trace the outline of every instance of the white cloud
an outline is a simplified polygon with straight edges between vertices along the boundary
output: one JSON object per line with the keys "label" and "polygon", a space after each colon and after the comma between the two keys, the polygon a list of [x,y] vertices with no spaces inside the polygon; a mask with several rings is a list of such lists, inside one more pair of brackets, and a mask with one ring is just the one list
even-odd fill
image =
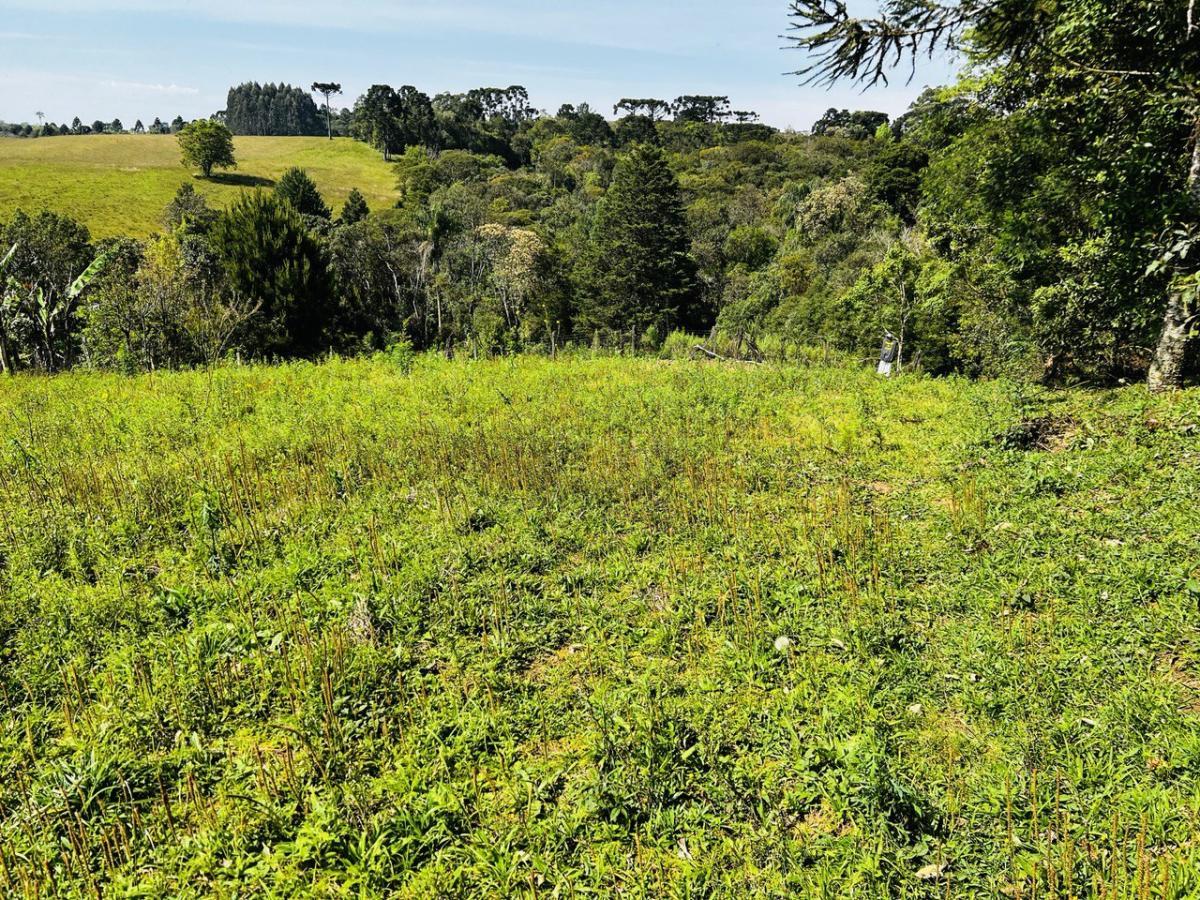
{"label": "white cloud", "polygon": [[104,80],[99,83],[101,87],[136,93],[181,96],[192,96],[200,94],[200,90],[193,87],[181,86],[173,83],[168,85],[116,80]]}

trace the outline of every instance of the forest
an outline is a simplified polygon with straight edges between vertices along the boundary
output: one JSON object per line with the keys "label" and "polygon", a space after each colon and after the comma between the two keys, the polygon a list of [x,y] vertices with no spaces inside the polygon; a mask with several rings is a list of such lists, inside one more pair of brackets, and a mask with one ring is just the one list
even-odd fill
{"label": "forest", "polygon": [[[238,133],[345,133],[368,143],[395,164],[397,201],[370,211],[357,202],[335,216],[301,172],[227,210],[207,210],[185,183],[154,240],[92,242],[80,224],[34,210],[12,216],[3,226],[7,283],[0,332],[4,368],[54,370],[76,364],[143,369],[197,364],[217,352],[264,359],[383,348],[393,343],[483,354],[596,345],[655,351],[710,335],[720,353],[785,356],[814,349],[868,359],[888,331],[899,340],[902,366],[922,371],[1099,384],[1154,375],[1155,383],[1178,385],[1188,370],[1197,285],[1195,244],[1200,162],[1187,86],[1197,67],[1194,29],[1185,0],[1063,3],[1052,12],[1026,18],[1022,2],[962,3],[954,17],[895,2],[890,15],[851,29],[837,2],[795,2],[793,40],[815,60],[804,77],[869,82],[887,77],[889,58],[917,40],[969,52],[972,63],[957,84],[926,90],[903,116],[832,109],[806,135],[778,132],[718,96],[621,100],[608,116],[584,103],[540,113],[520,86],[430,97],[416,88],[376,85],[336,116],[295,87],[247,84],[230,91],[228,108],[213,122]],[[105,261],[76,293],[71,282],[96,259]],[[265,227],[272,241],[247,240]]]}

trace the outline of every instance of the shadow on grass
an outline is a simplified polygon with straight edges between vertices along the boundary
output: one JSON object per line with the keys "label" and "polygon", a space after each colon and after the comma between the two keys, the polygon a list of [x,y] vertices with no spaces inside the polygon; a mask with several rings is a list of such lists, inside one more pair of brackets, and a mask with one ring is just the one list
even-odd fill
{"label": "shadow on grass", "polygon": [[269,188],[275,186],[275,181],[265,177],[244,174],[224,173],[215,173],[206,179],[200,178],[200,180],[206,180],[210,182],[224,185],[248,188]]}

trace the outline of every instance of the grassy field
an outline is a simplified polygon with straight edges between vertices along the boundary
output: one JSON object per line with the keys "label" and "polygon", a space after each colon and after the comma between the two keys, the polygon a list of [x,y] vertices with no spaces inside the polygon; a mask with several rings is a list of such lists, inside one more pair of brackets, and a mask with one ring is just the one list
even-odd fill
{"label": "grassy field", "polygon": [[190,181],[217,206],[227,206],[240,190],[256,186],[268,187],[287,169],[296,165],[308,170],[336,214],[350,191],[357,186],[374,209],[390,206],[395,203],[394,176],[379,154],[360,142],[344,139],[281,137],[239,137],[234,140],[238,170],[217,173],[207,182],[181,166],[177,139],[168,135],[91,135],[74,137],[0,140],[0,222],[20,208],[32,213],[43,209],[68,214],[88,225],[94,237],[143,236],[159,228],[161,214],[182,182]]}
{"label": "grassy field", "polygon": [[1200,392],[1151,399],[1140,387],[1105,393],[1033,393],[1000,383],[876,378],[856,370],[595,359],[454,361],[417,357],[122,378],[90,374],[0,380],[0,883],[9,894],[78,896],[721,897],[1194,897],[1200,895],[1200,651],[1195,623],[1200,592]]}

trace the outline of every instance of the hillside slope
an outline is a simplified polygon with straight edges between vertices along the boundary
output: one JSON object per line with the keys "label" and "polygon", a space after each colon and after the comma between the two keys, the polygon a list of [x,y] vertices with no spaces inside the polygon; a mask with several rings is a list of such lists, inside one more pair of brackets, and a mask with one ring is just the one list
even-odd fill
{"label": "hillside slope", "polygon": [[21,207],[30,213],[45,209],[70,215],[89,226],[95,238],[122,235],[141,237],[158,228],[161,213],[182,182],[190,181],[217,206],[226,206],[239,191],[256,186],[268,187],[291,165],[308,170],[336,214],[350,191],[357,187],[375,209],[395,203],[394,174],[378,154],[362,143],[347,139],[284,137],[239,137],[234,140],[238,170],[217,173],[207,182],[181,166],[177,138],[169,135],[89,135],[69,137],[0,140],[0,222]]}
{"label": "hillside slope", "polygon": [[1031,395],[1002,383],[878,378],[856,370],[594,359],[450,361],[429,357],[171,374],[0,380],[0,831],[0,884],[45,895],[501,896],[766,897],[1198,896],[1200,884],[1200,653],[1195,626],[1200,587],[1200,392],[1152,399],[1142,390]]}

